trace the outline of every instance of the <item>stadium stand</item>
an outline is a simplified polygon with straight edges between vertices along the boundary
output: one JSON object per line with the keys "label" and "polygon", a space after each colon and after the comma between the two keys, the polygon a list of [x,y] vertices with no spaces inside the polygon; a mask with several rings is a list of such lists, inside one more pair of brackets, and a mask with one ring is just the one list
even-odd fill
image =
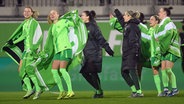
{"label": "stadium stand", "polygon": [[83,10],[95,10],[97,14],[97,19],[108,19],[108,15],[115,9],[113,8],[117,8],[123,12],[127,10],[131,10],[140,11],[144,13],[146,17],[146,19],[148,19],[150,15],[157,13],[158,8],[171,6],[175,9],[172,10],[172,15],[171,17],[176,20],[181,20],[184,16],[184,11],[183,13],[184,5],[184,0],[111,0],[111,2],[106,2],[109,0],[104,0],[104,5],[100,5],[100,0],[0,0],[0,12],[1,10],[0,17],[0,21],[10,21],[15,20],[15,21],[23,19],[22,14],[23,8],[28,5],[32,7],[36,10],[39,11],[40,15],[39,19],[44,21],[48,14],[51,9],[57,9],[61,12],[59,13],[62,14],[69,10],[78,9],[80,14]]}

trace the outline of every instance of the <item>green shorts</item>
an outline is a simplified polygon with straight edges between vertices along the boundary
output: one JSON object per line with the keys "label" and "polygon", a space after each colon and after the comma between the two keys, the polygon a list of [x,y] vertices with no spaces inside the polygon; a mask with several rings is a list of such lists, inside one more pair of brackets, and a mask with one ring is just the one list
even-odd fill
{"label": "green shorts", "polygon": [[176,60],[180,57],[178,57],[171,53],[167,53],[163,55],[161,59],[162,61],[167,60],[172,62],[176,62]]}
{"label": "green shorts", "polygon": [[54,60],[67,61],[69,62],[72,58],[72,49],[66,49],[68,50],[64,50],[54,55],[53,61]]}

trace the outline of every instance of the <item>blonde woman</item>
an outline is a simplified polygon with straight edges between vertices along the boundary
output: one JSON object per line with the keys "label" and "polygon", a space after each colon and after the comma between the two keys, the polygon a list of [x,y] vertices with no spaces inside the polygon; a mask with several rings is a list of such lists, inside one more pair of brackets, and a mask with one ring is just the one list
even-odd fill
{"label": "blonde woman", "polygon": [[[13,46],[18,43],[23,42],[23,46],[21,46],[21,48],[23,52],[22,56],[20,60],[19,67],[18,72],[19,70],[19,74],[22,79],[25,86],[25,90],[27,90],[27,92],[25,96],[22,98],[26,99],[33,95],[35,91],[36,90],[35,96],[33,98],[34,100],[39,98],[40,93],[42,92],[40,87],[39,86],[35,73],[35,66],[33,65],[34,61],[37,56],[37,53],[42,40],[42,31],[39,24],[36,19],[38,15],[38,12],[34,11],[30,6],[26,7],[25,6],[23,14],[25,19],[18,29],[19,30],[21,31],[19,35],[16,37],[17,36],[12,36],[12,37],[8,42],[8,44]],[[30,81],[32,81],[34,85],[35,89],[35,90],[33,88]],[[15,32],[16,34],[16,31]]]}

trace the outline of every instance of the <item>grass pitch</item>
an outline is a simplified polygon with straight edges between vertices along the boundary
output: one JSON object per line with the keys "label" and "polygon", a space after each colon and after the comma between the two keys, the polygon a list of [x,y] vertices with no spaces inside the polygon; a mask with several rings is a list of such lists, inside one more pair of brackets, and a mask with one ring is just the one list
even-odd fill
{"label": "grass pitch", "polygon": [[33,95],[28,99],[22,99],[22,98],[25,93],[26,92],[0,92],[0,104],[62,104],[60,103],[65,104],[183,104],[184,100],[184,91],[179,91],[181,92],[177,95],[173,97],[157,97],[157,95],[156,91],[144,91],[144,97],[140,98],[131,98],[127,97],[129,96],[131,92],[129,91],[104,91],[104,98],[97,99],[93,99],[92,97],[94,93],[95,92],[89,91],[76,91],[75,93],[75,97],[74,97],[70,99],[66,99],[56,100],[58,94],[50,92],[43,92],[38,100],[32,100]]}

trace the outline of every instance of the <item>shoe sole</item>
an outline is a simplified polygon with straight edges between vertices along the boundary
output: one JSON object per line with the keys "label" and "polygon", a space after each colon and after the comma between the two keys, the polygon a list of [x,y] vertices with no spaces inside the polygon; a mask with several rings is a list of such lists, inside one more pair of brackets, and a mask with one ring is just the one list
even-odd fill
{"label": "shoe sole", "polygon": [[74,97],[76,95],[70,95],[72,96],[67,97],[69,96],[65,96],[64,99],[68,99]]}
{"label": "shoe sole", "polygon": [[23,97],[23,99],[27,99],[35,93],[35,92],[31,93],[29,96]]}

